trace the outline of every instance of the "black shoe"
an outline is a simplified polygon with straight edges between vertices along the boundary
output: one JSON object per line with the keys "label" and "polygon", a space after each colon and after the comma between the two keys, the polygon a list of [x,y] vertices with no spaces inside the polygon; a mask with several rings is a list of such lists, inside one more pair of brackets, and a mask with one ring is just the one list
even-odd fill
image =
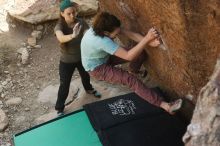
{"label": "black shoe", "polygon": [[87,90],[86,92],[89,94],[93,94],[95,97],[100,98],[101,98],[102,94],[101,96],[101,92],[100,94],[97,90],[93,89],[94,90]]}
{"label": "black shoe", "polygon": [[142,78],[145,78],[146,77],[148,73],[147,70],[145,70],[140,73],[140,74]]}
{"label": "black shoe", "polygon": [[64,112],[62,111],[58,111],[57,113],[57,117],[60,117],[64,115]]}

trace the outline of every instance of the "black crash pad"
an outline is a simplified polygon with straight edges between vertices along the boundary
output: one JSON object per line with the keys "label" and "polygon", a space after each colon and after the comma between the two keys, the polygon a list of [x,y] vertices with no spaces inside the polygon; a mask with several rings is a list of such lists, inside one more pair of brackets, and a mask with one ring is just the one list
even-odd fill
{"label": "black crash pad", "polygon": [[177,117],[170,115],[162,109],[150,104],[144,100],[134,93],[127,94],[100,101],[93,103],[85,105],[84,108],[86,112],[93,127],[97,133],[101,141],[104,146],[183,146],[182,137],[186,129],[186,125],[182,122]]}

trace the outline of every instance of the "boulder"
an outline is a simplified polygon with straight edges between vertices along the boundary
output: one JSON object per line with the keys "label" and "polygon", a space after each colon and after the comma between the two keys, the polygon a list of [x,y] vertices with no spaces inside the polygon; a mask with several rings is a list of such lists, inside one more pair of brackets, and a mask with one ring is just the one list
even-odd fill
{"label": "boulder", "polygon": [[220,59],[219,59],[216,66],[214,73],[211,78],[209,82],[201,89],[197,102],[193,117],[189,126],[188,125],[187,131],[183,138],[184,143],[185,142],[186,146],[216,146],[220,145],[220,118],[219,120],[220,112],[220,63]]}
{"label": "boulder", "polygon": [[[191,97],[187,98],[192,104],[196,103],[198,93],[203,86],[207,83],[214,68],[215,63],[220,51],[220,7],[220,1],[216,0],[208,1],[209,0],[186,1],[177,1],[173,0],[169,1],[141,0],[131,0],[127,1],[123,0],[116,0],[112,1],[108,0],[99,0],[100,11],[107,11],[117,16],[121,21],[124,27],[140,33],[146,34],[149,29],[153,26],[155,26],[161,34],[167,49],[159,48],[147,48],[148,55],[148,59],[145,65],[148,69],[150,76],[156,81],[160,87],[166,91],[170,96]],[[120,39],[127,47],[130,43],[127,38],[121,37]]]}
{"label": "boulder", "polygon": [[79,5],[79,16],[84,16],[93,15],[97,13],[98,9],[98,1],[96,0],[71,0],[75,2]]}
{"label": "boulder", "polygon": [[11,17],[21,21],[27,22],[32,24],[36,24],[46,22],[46,21],[58,19],[59,15],[59,2],[58,2],[54,0],[41,0],[27,1],[23,1],[19,0],[21,1],[15,3],[14,8],[9,10],[9,12],[8,12]]}
{"label": "boulder", "polygon": [[[58,19],[60,15],[59,4],[59,0],[36,0],[30,1],[20,0],[16,0],[15,4],[13,7],[13,9],[10,9],[8,13],[9,15],[10,16],[16,20],[18,20],[33,24],[39,24],[47,21],[54,20]],[[86,16],[91,15],[96,13],[98,9],[98,5],[96,1],[97,0],[76,0],[75,3],[76,1],[79,5],[79,15],[82,16]]]}

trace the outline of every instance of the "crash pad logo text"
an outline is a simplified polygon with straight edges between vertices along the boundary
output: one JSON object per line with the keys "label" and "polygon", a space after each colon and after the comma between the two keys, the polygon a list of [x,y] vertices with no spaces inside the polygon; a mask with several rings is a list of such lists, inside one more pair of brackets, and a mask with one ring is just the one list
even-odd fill
{"label": "crash pad logo text", "polygon": [[111,111],[112,115],[121,115],[123,116],[127,115],[131,115],[135,114],[135,111],[134,111],[136,108],[134,102],[132,100],[128,100],[120,99],[116,101],[111,104],[108,104],[109,107]]}

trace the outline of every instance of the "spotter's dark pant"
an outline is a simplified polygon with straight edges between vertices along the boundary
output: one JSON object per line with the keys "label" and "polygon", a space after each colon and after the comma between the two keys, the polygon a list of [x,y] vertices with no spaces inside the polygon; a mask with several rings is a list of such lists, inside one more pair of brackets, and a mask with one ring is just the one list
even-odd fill
{"label": "spotter's dark pant", "polygon": [[81,79],[83,86],[85,90],[92,90],[93,88],[91,84],[90,83],[90,77],[88,73],[89,72],[86,72],[82,65],[81,61],[76,63],[65,63],[61,61],[60,62],[59,66],[60,84],[58,92],[58,97],[56,103],[55,108],[58,112],[62,112],[63,111],[65,106],[65,102],[68,96],[69,92],[70,85],[72,76],[74,72],[75,68],[77,68],[81,77]]}

